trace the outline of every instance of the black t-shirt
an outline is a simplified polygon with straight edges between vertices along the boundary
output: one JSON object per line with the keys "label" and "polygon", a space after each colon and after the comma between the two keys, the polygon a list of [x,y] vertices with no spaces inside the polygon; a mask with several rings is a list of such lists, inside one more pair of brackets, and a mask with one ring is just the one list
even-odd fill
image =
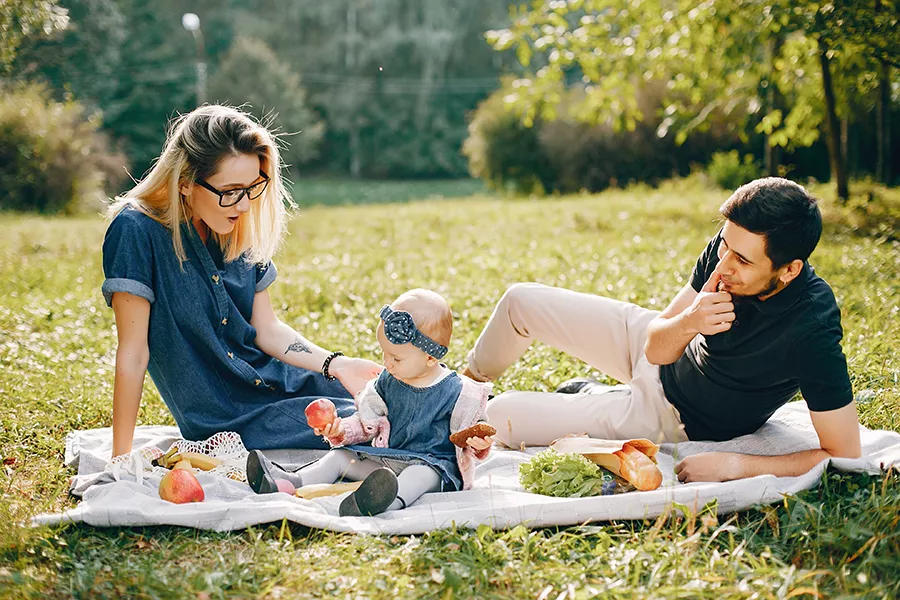
{"label": "black t-shirt", "polygon": [[[735,305],[735,319],[729,331],[710,336],[699,334],[689,343],[683,354],[676,362],[660,367],[660,377],[667,398],[679,411],[690,440],[725,440],[756,431],[780,407],[800,391],[811,411],[827,411],[843,407],[853,400],[845,356],[841,348],[842,330],[839,310],[830,286],[816,274],[808,263],[804,263],[801,274],[778,293],[764,301],[749,297]],[[717,249],[721,239],[721,233],[713,238],[699,258],[692,274],[691,286],[699,292],[718,263]]]}

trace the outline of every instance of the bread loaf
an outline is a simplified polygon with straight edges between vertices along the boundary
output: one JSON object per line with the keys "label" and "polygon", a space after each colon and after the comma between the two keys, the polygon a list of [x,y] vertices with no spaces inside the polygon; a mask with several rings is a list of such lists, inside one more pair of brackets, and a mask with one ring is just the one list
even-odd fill
{"label": "bread loaf", "polygon": [[468,428],[459,431],[450,435],[450,441],[455,445],[461,448],[467,448],[466,441],[470,438],[475,437],[482,438],[496,434],[496,429],[492,426],[484,422],[480,422]]}

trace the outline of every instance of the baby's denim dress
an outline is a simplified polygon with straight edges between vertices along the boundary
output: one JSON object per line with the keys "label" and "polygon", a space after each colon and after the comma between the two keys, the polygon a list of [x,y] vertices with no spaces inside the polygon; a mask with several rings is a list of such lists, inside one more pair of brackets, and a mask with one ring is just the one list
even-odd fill
{"label": "baby's denim dress", "polygon": [[440,474],[442,481],[442,491],[456,491],[462,489],[462,479],[456,456],[456,448],[449,439],[451,415],[462,390],[462,382],[457,373],[453,372],[432,386],[421,388],[411,386],[395,378],[384,369],[375,383],[375,388],[387,406],[387,417],[390,423],[389,447],[382,448],[365,445],[349,446],[349,450],[374,457],[382,457],[414,464],[427,464]]}
{"label": "baby's denim dress", "polygon": [[353,413],[353,403],[349,394],[338,381],[328,382],[322,374],[294,367],[270,357],[254,345],[256,330],[250,324],[254,295],[268,287],[276,278],[275,264],[259,265],[240,259],[227,263],[212,235],[205,245],[191,223],[180,226],[187,260],[180,264],[174,250],[171,232],[166,227],[131,206],[117,215],[108,227],[103,246],[104,281],[101,292],[110,306],[113,292],[125,292],[145,298],[151,303],[148,335],[150,375],[185,438],[202,441],[220,431],[237,431],[248,449],[287,448],[327,448],[327,444],[307,424],[303,410],[314,399],[325,396],[333,401],[342,417]]}

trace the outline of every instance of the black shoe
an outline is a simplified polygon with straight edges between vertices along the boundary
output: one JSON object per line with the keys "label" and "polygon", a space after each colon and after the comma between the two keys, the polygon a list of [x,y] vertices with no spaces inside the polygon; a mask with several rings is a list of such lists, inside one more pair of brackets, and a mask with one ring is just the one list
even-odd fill
{"label": "black shoe", "polygon": [[340,504],[339,511],[340,516],[370,516],[383,513],[397,497],[398,489],[398,483],[396,475],[387,468],[379,468],[368,475],[357,490],[345,498]]}
{"label": "black shoe", "polygon": [[598,381],[592,378],[580,377],[582,378],[574,378],[566,381],[561,384],[555,389],[555,393],[571,394],[586,393],[595,387],[602,384]]}
{"label": "black shoe", "polygon": [[251,450],[247,456],[246,471],[248,483],[255,493],[260,494],[274,493],[279,491],[275,479],[276,470],[272,463],[266,459],[264,455],[258,450]]}

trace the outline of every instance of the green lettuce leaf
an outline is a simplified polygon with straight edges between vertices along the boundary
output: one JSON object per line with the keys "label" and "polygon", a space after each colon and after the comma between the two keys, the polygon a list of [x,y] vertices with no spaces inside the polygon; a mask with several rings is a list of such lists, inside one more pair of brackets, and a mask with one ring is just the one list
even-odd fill
{"label": "green lettuce leaf", "polygon": [[572,453],[561,454],[552,449],[547,449],[537,454],[529,461],[518,466],[520,482],[528,492],[557,497],[581,497],[594,496],[611,493],[616,484],[614,475],[607,470],[603,469],[580,454]]}

